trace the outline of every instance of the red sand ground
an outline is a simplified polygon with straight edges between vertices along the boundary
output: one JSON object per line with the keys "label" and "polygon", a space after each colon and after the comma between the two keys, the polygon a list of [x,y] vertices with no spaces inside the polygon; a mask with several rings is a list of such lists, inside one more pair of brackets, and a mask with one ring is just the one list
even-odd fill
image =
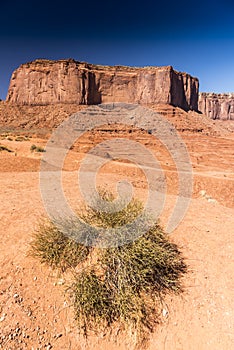
{"label": "red sand ground", "polygon": [[[156,327],[146,348],[153,350],[226,350],[233,349],[234,339],[234,283],[233,276],[234,262],[233,258],[234,246],[233,234],[234,228],[234,206],[233,197],[234,179],[233,144],[234,138],[232,134],[217,136],[186,133],[182,135],[190,153],[195,174],[194,193],[186,216],[170,238],[180,246],[189,266],[189,272],[184,279],[184,293],[179,296],[169,295],[163,308],[161,323]],[[31,144],[44,145],[46,140],[34,139],[20,142],[1,139],[0,144],[12,149],[13,153],[0,152],[0,196],[1,247],[0,262],[1,266],[0,283],[0,349],[10,350],[23,349],[55,349],[59,350],[100,349],[125,349],[133,347],[134,340],[121,339],[119,343],[100,337],[93,337],[88,345],[79,337],[73,318],[73,314],[68,297],[64,292],[69,277],[65,275],[59,276],[53,271],[27,255],[30,240],[39,218],[45,213],[40,194],[39,181],[39,167],[41,154],[30,152]],[[133,181],[138,195],[144,198],[147,190],[141,173],[131,164],[113,162],[103,168],[98,179],[99,183],[112,185],[121,177],[128,178]],[[79,205],[76,187],[77,168],[83,156],[74,149],[70,153],[66,163],[63,179],[64,190],[71,204],[75,206]],[[167,176],[168,194],[164,210],[160,221],[165,224],[175,202],[175,191],[176,179],[174,166],[164,151],[157,153]],[[160,150],[153,144],[148,144],[155,152]],[[207,197],[200,194],[200,190],[206,190]],[[209,200],[208,196],[216,200]]]}

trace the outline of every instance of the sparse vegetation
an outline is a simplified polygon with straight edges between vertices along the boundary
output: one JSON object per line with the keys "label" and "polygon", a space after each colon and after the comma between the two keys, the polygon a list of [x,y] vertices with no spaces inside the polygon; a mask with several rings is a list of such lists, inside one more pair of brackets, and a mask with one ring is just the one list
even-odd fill
{"label": "sparse vegetation", "polygon": [[3,145],[0,145],[0,153],[2,151],[6,151],[10,153],[13,152],[12,150],[7,147]]}
{"label": "sparse vegetation", "polygon": [[72,239],[70,239],[59,230],[55,225],[55,224],[47,220],[48,221],[44,220],[39,223],[38,229],[33,236],[33,240],[31,243],[31,247],[30,254],[39,259],[41,263],[45,263],[53,268],[58,268],[64,271],[68,268],[77,266],[81,262],[86,258],[89,252],[89,248],[78,243],[77,243]]}
{"label": "sparse vegetation", "polygon": [[33,145],[31,145],[30,149],[33,153],[33,151],[38,152],[45,152],[45,149],[44,148],[40,146],[36,146],[34,143]]}
{"label": "sparse vegetation", "polygon": [[15,139],[15,141],[20,142],[24,141],[28,141],[28,138],[23,136],[17,136]]}
{"label": "sparse vegetation", "polygon": [[34,143],[33,145],[31,145],[30,149],[31,151],[35,151],[37,147]]}
{"label": "sparse vegetation", "polygon": [[2,133],[0,136],[2,140],[6,139],[9,135],[8,133]]}
{"label": "sparse vegetation", "polygon": [[[152,331],[159,319],[160,303],[167,292],[181,292],[180,278],[186,271],[186,265],[176,245],[170,242],[160,226],[156,224],[138,239],[121,246],[103,249],[99,248],[89,248],[73,241],[60,231],[51,223],[40,226],[31,245],[31,252],[33,256],[39,257],[40,261],[62,269],[79,266],[79,271],[74,274],[74,282],[69,289],[73,304],[76,318],[80,332],[87,336],[90,331],[104,331],[118,325],[120,330],[129,330],[136,333],[139,339],[143,339],[145,335]],[[89,207],[81,214],[82,220],[97,227],[112,228],[120,227],[133,221],[141,212],[143,205],[140,201],[133,199],[125,208],[116,212],[106,213],[102,200],[94,209]],[[114,197],[110,192],[102,191],[101,198],[113,203]]]}
{"label": "sparse vegetation", "polygon": [[131,222],[140,214],[143,209],[143,204],[138,199],[134,199],[125,206],[123,201],[118,204],[124,209],[117,210],[117,205],[113,205],[113,211],[108,213],[107,208],[109,203],[114,201],[115,197],[111,192],[101,189],[100,192],[100,198],[93,198],[93,206],[89,206],[88,209],[81,213],[79,213],[83,220],[91,225],[99,227],[108,228],[112,228],[119,227]]}

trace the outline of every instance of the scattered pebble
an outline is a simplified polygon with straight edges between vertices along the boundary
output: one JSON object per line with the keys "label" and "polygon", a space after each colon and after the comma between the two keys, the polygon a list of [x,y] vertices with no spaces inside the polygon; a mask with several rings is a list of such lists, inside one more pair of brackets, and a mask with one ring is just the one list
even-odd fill
{"label": "scattered pebble", "polygon": [[168,311],[165,309],[163,309],[162,312],[163,317],[168,317]]}
{"label": "scattered pebble", "polygon": [[4,321],[6,316],[6,314],[3,314],[0,319],[0,322]]}
{"label": "scattered pebble", "polygon": [[209,203],[216,203],[217,201],[216,200],[212,198],[209,198],[207,199]]}
{"label": "scattered pebble", "polygon": [[204,190],[202,190],[199,192],[201,196],[205,196],[206,195],[206,191]]}
{"label": "scattered pebble", "polygon": [[57,283],[57,285],[63,285],[65,283],[64,279],[60,279]]}

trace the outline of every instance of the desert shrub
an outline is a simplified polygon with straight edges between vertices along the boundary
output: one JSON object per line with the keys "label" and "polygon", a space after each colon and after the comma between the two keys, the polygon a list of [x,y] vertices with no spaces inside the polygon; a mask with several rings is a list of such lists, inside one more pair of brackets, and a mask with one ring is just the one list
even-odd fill
{"label": "desert shrub", "polygon": [[[64,269],[70,266],[74,267],[83,262],[79,272],[75,273],[73,282],[69,289],[70,295],[73,303],[75,316],[80,332],[87,336],[90,331],[105,332],[118,325],[120,330],[130,330],[138,335],[138,339],[142,339],[154,329],[154,325],[159,321],[160,304],[166,293],[177,293],[182,290],[180,280],[186,270],[186,264],[177,246],[169,241],[167,236],[159,224],[155,224],[137,239],[122,245],[103,249],[99,248],[89,248],[73,241],[65,236],[66,228],[70,235],[72,223],[67,220],[61,231],[53,223],[40,227],[31,245],[34,256],[38,257],[43,262],[55,267]],[[97,198],[96,209],[89,207],[79,215],[85,222],[95,227],[118,228],[131,222],[139,215],[143,208],[143,204],[138,200],[134,199],[123,209],[109,213],[104,210],[106,204]],[[113,203],[115,197],[110,193],[102,190],[101,198]],[[77,225],[75,230],[84,229],[82,225]],[[89,230],[80,234],[89,234]],[[97,235],[96,239],[101,238]]]}
{"label": "desert shrub", "polygon": [[7,133],[3,133],[0,135],[1,139],[5,139],[10,135]]}
{"label": "desert shrub", "polygon": [[33,151],[38,152],[45,152],[45,149],[43,147],[37,146],[33,144],[34,145],[31,145],[30,149],[33,153]]}
{"label": "desert shrub", "polygon": [[36,151],[34,150],[38,147],[34,144],[32,146],[31,144],[30,150],[32,151]]}
{"label": "desert shrub", "polygon": [[108,210],[109,204],[114,202],[115,197],[111,192],[101,189],[99,191],[100,196],[94,197],[92,206],[88,206],[80,215],[83,220],[91,225],[98,226],[96,227],[111,228],[120,227],[129,223],[136,219],[143,209],[143,205],[142,202],[134,198],[128,203],[124,207],[124,200],[119,203],[120,210],[118,210],[117,205],[113,204],[113,210],[109,213]]}
{"label": "desert shrub", "polygon": [[89,252],[89,248],[78,243],[71,239],[67,236],[55,226],[55,224],[49,221],[44,220],[40,222],[40,223],[36,232],[34,233],[32,243],[31,241],[30,255],[39,258],[41,263],[45,263],[50,266],[54,268],[58,268],[63,271],[70,267],[74,267],[87,258]]}
{"label": "desert shrub", "polygon": [[43,147],[37,146],[35,150],[37,152],[46,152],[46,151]]}
{"label": "desert shrub", "polygon": [[88,331],[106,326],[111,320],[108,319],[111,313],[111,306],[110,299],[108,295],[109,292],[108,289],[103,282],[94,269],[88,269],[88,268],[76,276],[76,280],[72,286],[72,295],[74,303],[75,313],[75,318],[78,322],[80,330],[83,330],[84,334],[88,336]]}
{"label": "desert shrub", "polygon": [[15,141],[19,142],[26,141],[29,139],[23,136],[17,136],[15,139]]}
{"label": "desert shrub", "polygon": [[[81,293],[84,296],[89,287],[85,285],[86,281],[90,279],[90,272],[83,271],[82,275],[78,276],[73,288],[75,314],[81,329],[88,330],[99,331],[102,326],[112,325],[116,322],[120,323],[123,329],[134,329],[139,334],[145,334],[153,330],[153,326],[158,320],[158,302],[168,292],[177,292],[181,291],[180,278],[186,271],[186,266],[176,245],[169,242],[166,236],[159,225],[156,225],[144,235],[135,241],[120,247],[95,250],[98,256],[98,268],[92,271],[92,278],[98,279],[98,286],[104,290],[99,294],[101,299],[95,306],[90,306],[92,310],[87,311],[86,305],[80,297]],[[92,314],[92,318],[88,317],[87,313]],[[101,318],[103,323],[99,324]],[[102,307],[103,304],[109,307]],[[91,297],[87,295],[87,299]]]}

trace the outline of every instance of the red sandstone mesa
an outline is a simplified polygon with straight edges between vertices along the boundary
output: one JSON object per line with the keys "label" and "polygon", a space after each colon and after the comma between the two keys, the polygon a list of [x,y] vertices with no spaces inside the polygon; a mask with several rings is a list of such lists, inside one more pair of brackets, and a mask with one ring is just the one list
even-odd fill
{"label": "red sandstone mesa", "polygon": [[213,93],[200,93],[199,96],[199,109],[202,113],[206,115],[212,119],[233,120],[234,120],[234,94],[232,93],[217,94]]}
{"label": "red sandstone mesa", "polygon": [[10,85],[7,97],[7,101],[15,104],[36,105],[42,105],[58,103],[93,104],[113,102],[120,102],[150,104],[164,103],[180,107],[186,110],[198,110],[198,88],[199,84],[198,79],[187,74],[175,71],[171,66],[161,67],[151,67],[137,68],[121,66],[116,66],[112,67],[108,66],[95,65],[76,61],[72,59],[55,61],[41,59],[28,63],[24,64],[14,71],[11,78]]}

